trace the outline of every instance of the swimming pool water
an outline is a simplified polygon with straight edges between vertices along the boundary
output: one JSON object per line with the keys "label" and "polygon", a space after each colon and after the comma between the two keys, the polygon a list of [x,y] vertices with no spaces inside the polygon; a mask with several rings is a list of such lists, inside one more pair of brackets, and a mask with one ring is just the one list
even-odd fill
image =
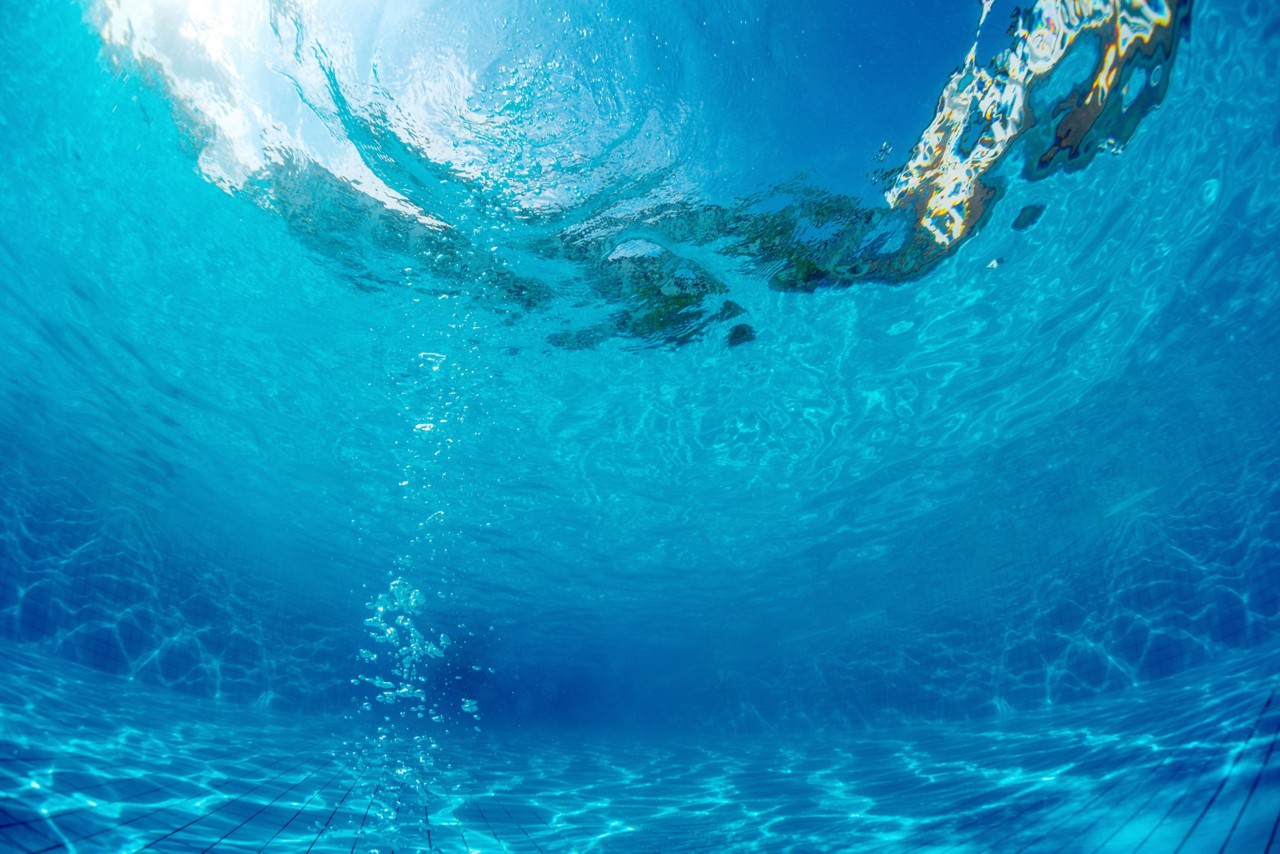
{"label": "swimming pool water", "polygon": [[[95,850],[336,850],[555,851],[846,850],[1261,851],[1276,842],[1280,771],[1271,763],[1280,722],[1272,666],[1263,658],[1127,695],[1079,703],[1063,711],[972,724],[749,738],[702,734],[693,739],[600,732],[571,735],[549,729],[454,739],[446,750],[381,734],[353,742],[348,720],[267,715],[197,706],[161,692],[113,684],[101,676],[19,652],[4,689],[6,704],[37,700],[50,719],[5,723],[1,760],[9,800],[0,829],[9,844],[36,852],[78,847]],[[33,696],[29,685],[47,682],[50,668],[67,676]]]}
{"label": "swimming pool water", "polygon": [[13,850],[676,851],[1279,851],[1280,488],[1276,113],[1280,15],[1262,2],[957,3],[575,2],[186,3],[176,0],[84,0],[0,8],[0,582],[0,847]]}

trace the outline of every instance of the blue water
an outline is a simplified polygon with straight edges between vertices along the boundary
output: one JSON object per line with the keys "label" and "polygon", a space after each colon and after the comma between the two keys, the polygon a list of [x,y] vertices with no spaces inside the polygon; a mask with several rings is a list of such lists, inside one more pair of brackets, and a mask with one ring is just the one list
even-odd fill
{"label": "blue water", "polygon": [[[1177,12],[1126,64],[1098,124],[1079,125],[1100,38],[1087,33],[1032,90],[1034,119],[976,175],[982,192],[947,210],[959,236],[945,243],[919,223],[928,194],[889,208],[894,183],[929,174],[911,159],[948,86],[1008,59],[1011,3],[963,4],[936,2],[387,2],[371,5],[39,0],[0,11],[0,655],[0,847],[7,850],[552,851],[1279,851],[1280,372],[1279,143],[1280,12],[1261,2],[1128,3]],[[957,144],[962,155],[1002,141],[974,131]]]}

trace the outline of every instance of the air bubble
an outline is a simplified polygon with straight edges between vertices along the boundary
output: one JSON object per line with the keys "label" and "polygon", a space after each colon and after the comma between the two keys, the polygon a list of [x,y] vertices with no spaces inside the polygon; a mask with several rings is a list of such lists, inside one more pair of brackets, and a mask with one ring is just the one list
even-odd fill
{"label": "air bubble", "polygon": [[1202,186],[1202,199],[1207,206],[1211,206],[1215,204],[1221,193],[1221,183],[1216,179],[1208,179]]}

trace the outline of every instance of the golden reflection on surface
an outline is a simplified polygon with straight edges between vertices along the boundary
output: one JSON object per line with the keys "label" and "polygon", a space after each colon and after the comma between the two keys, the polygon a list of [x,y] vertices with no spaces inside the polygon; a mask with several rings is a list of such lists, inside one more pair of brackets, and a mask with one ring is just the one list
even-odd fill
{"label": "golden reflection on surface", "polygon": [[1013,45],[982,68],[977,63],[978,36],[991,8],[985,1],[977,33],[965,60],[946,83],[934,118],[913,150],[912,157],[885,194],[891,207],[912,210],[918,217],[918,226],[943,248],[965,237],[981,217],[992,190],[981,181],[1021,134],[1035,123],[1028,98],[1032,87],[1056,69],[1082,35],[1091,34],[1100,39],[1099,58],[1091,75],[1092,84],[1083,98],[1065,100],[1052,111],[1054,116],[1063,115],[1051,146],[1039,158],[1039,166],[1048,169],[1059,152],[1066,151],[1070,159],[1080,155],[1080,143],[1106,110],[1119,75],[1136,56],[1154,57],[1159,46],[1171,56],[1175,37],[1190,10],[1190,2],[1175,0],[1042,0],[1016,18],[1010,29]]}

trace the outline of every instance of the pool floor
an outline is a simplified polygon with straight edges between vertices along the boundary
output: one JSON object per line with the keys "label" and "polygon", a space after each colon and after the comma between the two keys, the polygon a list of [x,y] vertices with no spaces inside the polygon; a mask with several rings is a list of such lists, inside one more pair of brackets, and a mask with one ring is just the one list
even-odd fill
{"label": "pool floor", "polygon": [[1280,816],[1280,702],[1274,655],[1261,653],[1098,700],[960,726],[895,729],[804,737],[774,735],[710,739],[530,731],[433,734],[436,741],[364,733],[365,722],[268,714],[149,689],[6,645],[7,668],[0,680],[0,849],[29,852],[122,850],[215,851],[671,852],[676,851],[1277,851]]}

